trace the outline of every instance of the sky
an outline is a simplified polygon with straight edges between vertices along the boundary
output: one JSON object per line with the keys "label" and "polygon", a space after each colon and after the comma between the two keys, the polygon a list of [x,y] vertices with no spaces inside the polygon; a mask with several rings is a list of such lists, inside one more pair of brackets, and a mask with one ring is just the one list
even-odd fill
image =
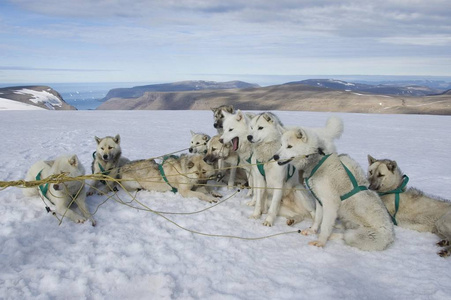
{"label": "sky", "polygon": [[451,76],[451,0],[381,0],[377,1],[295,0],[262,1],[214,0],[171,0],[155,1],[137,0],[133,1],[117,0],[0,0],[0,83],[37,82],[163,82],[185,80],[241,80],[269,76],[284,78],[299,75],[354,75]]}

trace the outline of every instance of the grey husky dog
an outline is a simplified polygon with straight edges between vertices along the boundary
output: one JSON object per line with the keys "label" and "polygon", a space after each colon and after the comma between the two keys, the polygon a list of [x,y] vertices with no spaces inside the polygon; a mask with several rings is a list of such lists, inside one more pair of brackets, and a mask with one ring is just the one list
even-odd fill
{"label": "grey husky dog", "polygon": [[224,113],[225,112],[232,114],[234,113],[234,107],[231,105],[224,105],[214,108],[210,108],[213,112],[214,121],[213,125],[215,129],[217,129],[218,134],[222,134],[223,132],[223,121],[225,116]]}
{"label": "grey husky dog", "polygon": [[[102,138],[94,137],[97,144],[97,148],[93,155],[93,160],[91,168],[93,174],[97,174],[100,173],[113,178],[117,178],[118,172],[118,168],[129,161],[127,158],[123,157],[120,145],[120,136],[118,133],[115,137],[109,136]],[[115,186],[114,182],[99,180],[94,180],[91,184],[91,186],[87,194],[88,196],[93,194],[97,191],[98,194],[103,194],[108,192],[114,190]]]}
{"label": "grey husky dog", "polygon": [[368,176],[370,183],[370,189],[377,191],[386,206],[396,225],[421,232],[432,232],[444,240],[437,243],[437,246],[446,247],[437,253],[442,257],[451,256],[451,202],[445,201],[436,197],[426,195],[421,191],[412,187],[406,188],[408,177],[403,174],[396,161],[387,159],[376,159],[368,154]]}

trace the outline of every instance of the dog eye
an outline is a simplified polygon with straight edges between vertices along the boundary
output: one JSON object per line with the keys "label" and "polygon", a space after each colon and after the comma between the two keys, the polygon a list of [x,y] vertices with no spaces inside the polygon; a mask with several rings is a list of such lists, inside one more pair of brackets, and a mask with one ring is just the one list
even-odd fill
{"label": "dog eye", "polygon": [[109,150],[113,149],[113,147],[109,146],[108,148]]}
{"label": "dog eye", "polygon": [[229,132],[233,131],[233,128],[231,128],[230,127]]}
{"label": "dog eye", "polygon": [[196,145],[199,145],[199,142],[197,142]]}
{"label": "dog eye", "polygon": [[378,177],[384,177],[385,175],[379,173],[377,176]]}
{"label": "dog eye", "polygon": [[213,148],[210,150],[215,151],[216,151],[216,148]]}
{"label": "dog eye", "polygon": [[264,127],[260,126],[259,125],[258,130],[262,130],[263,128]]}
{"label": "dog eye", "polygon": [[101,146],[101,150],[104,150],[103,146],[102,148]]}
{"label": "dog eye", "polygon": [[292,145],[288,145],[287,148],[290,149],[292,148]]}

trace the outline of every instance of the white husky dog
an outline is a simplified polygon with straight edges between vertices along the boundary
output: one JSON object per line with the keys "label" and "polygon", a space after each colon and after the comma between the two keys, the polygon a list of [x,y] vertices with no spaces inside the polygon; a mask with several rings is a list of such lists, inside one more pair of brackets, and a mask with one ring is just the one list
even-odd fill
{"label": "white husky dog", "polygon": [[[256,204],[251,218],[259,218],[267,209],[266,201],[268,196],[272,196],[272,200],[269,208],[268,215],[263,225],[268,226],[272,226],[278,214],[287,217],[287,224],[292,225],[303,220],[304,218],[309,216],[313,218],[315,207],[314,199],[310,195],[299,183],[299,173],[294,166],[287,164],[283,165],[279,165],[272,159],[281,145],[281,137],[284,130],[283,125],[277,116],[269,112],[265,112],[255,117],[251,120],[249,134],[247,138],[253,144],[252,166],[253,182],[253,186],[256,187],[255,196]],[[295,205],[290,205],[294,210],[288,209],[288,203]]]}
{"label": "white husky dog", "polygon": [[[246,172],[248,176],[248,181],[252,189],[252,175],[251,158],[253,150],[252,146],[247,137],[249,134],[249,129],[250,115],[244,113],[240,110],[236,110],[238,111],[234,114],[223,111],[224,119],[222,125],[224,131],[220,138],[220,142],[224,144],[231,143],[232,145],[231,150],[237,153],[240,159],[240,165]],[[252,205],[256,203],[253,201],[247,204]]]}
{"label": "white husky dog", "polygon": [[198,133],[191,131],[191,138],[189,152],[191,153],[195,153],[206,154],[207,152],[207,144],[210,139],[210,136],[206,134],[202,133]]}
{"label": "white husky dog", "polygon": [[291,163],[304,171],[305,182],[317,200],[317,204],[315,218],[312,226],[301,233],[306,235],[317,233],[320,227],[319,239],[308,244],[323,248],[331,235],[337,216],[341,221],[344,228],[343,239],[348,245],[356,247],[362,250],[385,250],[394,240],[394,231],[393,224],[385,207],[378,195],[374,192],[367,189],[368,183],[363,169],[348,156],[339,156],[335,153],[329,154],[324,153],[326,143],[313,131],[306,128],[299,128],[286,131],[282,137],[282,145],[278,153],[279,164]]}
{"label": "white husky dog", "polygon": [[[24,196],[41,196],[44,202],[49,202],[54,205],[57,214],[67,217],[76,223],[82,223],[89,219],[91,220],[93,226],[97,225],[95,221],[88,209],[85,202],[84,180],[76,180],[60,183],[49,183],[36,187],[23,189]],[[76,177],[85,175],[85,171],[75,154],[70,156],[62,156],[50,161],[40,161],[31,166],[26,176],[26,181],[42,180],[52,175],[66,174],[70,177]],[[83,216],[74,211],[70,206],[75,202]]]}
{"label": "white husky dog", "polygon": [[422,232],[431,232],[436,234],[443,239],[436,245],[444,247],[438,254],[443,257],[451,255],[451,248],[449,244],[451,240],[451,202],[445,201],[433,196],[427,196],[421,191],[412,187],[406,188],[408,177],[403,174],[396,161],[386,159],[378,160],[368,154],[368,176],[370,183],[370,189],[374,190],[379,193],[382,200],[386,206],[395,224],[405,228],[411,229]]}
{"label": "white husky dog", "polygon": [[[93,155],[93,161],[91,167],[92,173],[96,174],[100,173],[116,179],[118,175],[118,168],[130,161],[124,157],[123,158],[120,143],[120,136],[119,134],[114,137],[110,136],[102,138],[94,137],[97,144],[97,148]],[[91,184],[91,186],[87,194],[88,196],[93,194],[97,191],[98,194],[103,194],[108,192],[114,190],[115,186],[114,182],[99,180],[94,180]]]}

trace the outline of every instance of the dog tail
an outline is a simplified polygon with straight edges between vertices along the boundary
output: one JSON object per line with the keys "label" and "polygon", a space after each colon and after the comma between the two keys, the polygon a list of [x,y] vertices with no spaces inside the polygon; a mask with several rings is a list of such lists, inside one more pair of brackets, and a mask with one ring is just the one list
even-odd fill
{"label": "dog tail", "polygon": [[326,132],[325,132],[329,139],[333,140],[336,139],[340,138],[342,134],[344,129],[344,125],[342,119],[338,117],[334,116],[332,116],[327,120],[326,127]]}

